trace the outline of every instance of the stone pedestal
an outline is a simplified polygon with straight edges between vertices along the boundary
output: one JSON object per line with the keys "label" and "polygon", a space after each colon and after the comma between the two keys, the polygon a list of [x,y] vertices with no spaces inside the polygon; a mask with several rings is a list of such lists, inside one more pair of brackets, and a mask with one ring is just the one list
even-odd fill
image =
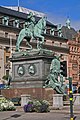
{"label": "stone pedestal", "polygon": [[[44,91],[45,80],[46,80],[50,70],[50,65],[53,58],[53,51],[46,50],[40,49],[42,50],[35,49],[31,49],[33,50],[22,51],[13,53],[12,56],[11,60],[12,64],[12,78],[11,82],[10,86],[11,84],[12,94],[14,94],[16,96],[21,96],[21,94],[30,94],[32,98],[33,97],[39,99],[43,99],[45,90]],[[26,102],[26,95],[22,95],[22,107]],[[16,93],[15,91],[16,89]],[[23,102],[24,100],[25,102]]]}
{"label": "stone pedestal", "polygon": [[62,108],[63,106],[63,94],[53,94],[53,108]]}
{"label": "stone pedestal", "polygon": [[80,94],[73,94],[73,97],[74,105],[80,105]]}
{"label": "stone pedestal", "polygon": [[45,83],[44,83],[46,79],[48,74],[49,74],[50,66],[51,62],[53,58],[53,55],[47,53],[49,52],[47,50],[46,52],[44,51],[33,50],[29,52],[17,52],[13,54],[11,59],[12,65],[12,80],[11,84],[12,88],[43,88],[43,87]]}
{"label": "stone pedestal", "polygon": [[21,105],[22,107],[27,104],[30,100],[30,95],[26,94],[22,94],[24,95],[21,95]]}

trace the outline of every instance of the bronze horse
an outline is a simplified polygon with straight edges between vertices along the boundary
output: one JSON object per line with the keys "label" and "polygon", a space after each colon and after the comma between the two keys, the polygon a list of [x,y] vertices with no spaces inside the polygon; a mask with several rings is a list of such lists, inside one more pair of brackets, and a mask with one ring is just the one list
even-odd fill
{"label": "bronze horse", "polygon": [[29,49],[32,49],[32,47],[29,43],[31,39],[35,38],[36,40],[38,38],[39,41],[37,43],[37,48],[40,49],[42,44],[44,43],[44,36],[42,36],[43,31],[45,30],[46,24],[46,17],[42,17],[34,27],[33,32],[28,28],[26,30],[25,28],[20,31],[17,41],[16,46],[16,51],[20,51],[19,47],[20,49],[20,45],[23,39],[26,38],[27,45],[31,48]]}

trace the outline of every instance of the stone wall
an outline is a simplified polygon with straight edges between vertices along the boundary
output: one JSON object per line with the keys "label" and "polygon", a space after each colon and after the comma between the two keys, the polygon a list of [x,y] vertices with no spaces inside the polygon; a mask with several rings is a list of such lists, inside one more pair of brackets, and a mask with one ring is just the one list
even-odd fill
{"label": "stone wall", "polygon": [[38,100],[43,99],[45,99],[51,102],[53,97],[54,91],[53,89],[49,88],[17,88],[15,89],[7,89],[1,90],[1,94],[7,98],[20,97],[21,97],[22,94],[27,94],[31,95],[31,98],[36,99],[40,99]]}

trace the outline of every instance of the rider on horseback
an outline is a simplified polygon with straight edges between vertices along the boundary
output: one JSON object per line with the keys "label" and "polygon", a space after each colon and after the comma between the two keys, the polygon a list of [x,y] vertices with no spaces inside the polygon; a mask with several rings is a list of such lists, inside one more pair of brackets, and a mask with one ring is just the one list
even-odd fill
{"label": "rider on horseback", "polygon": [[42,47],[43,42],[44,44],[44,36],[42,36],[42,32],[44,29],[46,25],[46,19],[45,18],[41,18],[36,24],[35,19],[35,17],[34,17],[32,12],[31,11],[27,17],[27,20],[23,29],[21,30],[17,39],[16,46],[16,51],[20,51],[19,47],[20,49],[20,45],[23,39],[25,38],[26,40],[26,42],[30,49],[32,49],[32,47],[29,43],[32,38],[32,41],[35,37],[35,41],[36,40],[41,42],[37,42],[37,49],[41,49]]}
{"label": "rider on horseback", "polygon": [[35,24],[36,24],[35,19],[35,17],[34,17],[32,12],[30,12],[27,17],[27,21],[25,23],[25,29],[30,30],[30,32],[33,32]]}

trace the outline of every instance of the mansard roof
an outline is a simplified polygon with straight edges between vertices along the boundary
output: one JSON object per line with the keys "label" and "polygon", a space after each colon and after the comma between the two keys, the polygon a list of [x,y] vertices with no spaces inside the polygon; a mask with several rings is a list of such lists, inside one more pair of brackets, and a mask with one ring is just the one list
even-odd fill
{"label": "mansard roof", "polygon": [[[17,11],[7,8],[3,7],[0,6],[0,13],[5,14],[3,15],[8,15],[13,17],[22,19],[26,20],[27,15],[26,17],[27,14]],[[47,21],[47,25],[52,27],[56,27],[57,26],[51,23],[52,22]],[[36,16],[35,15],[36,21],[37,21],[41,18]]]}
{"label": "mansard roof", "polygon": [[71,39],[76,38],[77,34],[77,32],[74,28],[70,28],[70,30],[68,27],[64,26],[62,28],[62,32],[63,38],[67,38],[69,40],[73,40]]}

